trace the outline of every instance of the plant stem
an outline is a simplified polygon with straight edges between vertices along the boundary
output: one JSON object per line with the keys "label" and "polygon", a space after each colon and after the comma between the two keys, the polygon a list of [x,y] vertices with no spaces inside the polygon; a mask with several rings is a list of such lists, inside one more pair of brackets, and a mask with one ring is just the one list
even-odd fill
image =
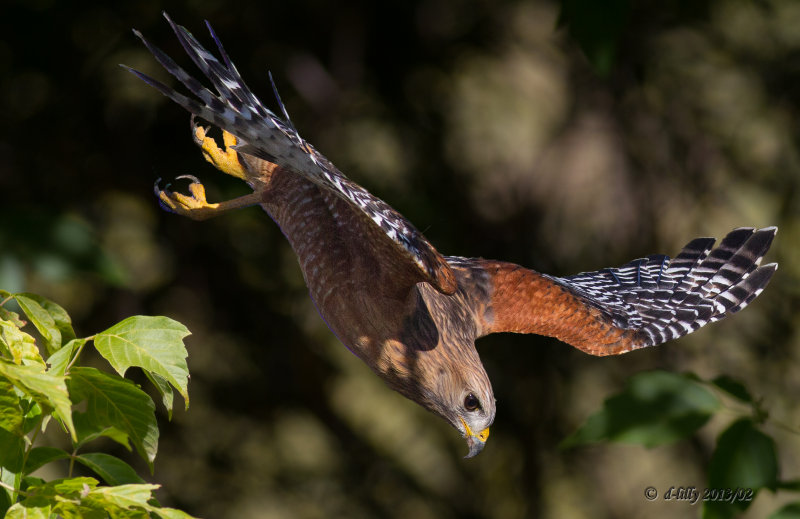
{"label": "plant stem", "polygon": [[73,472],[74,464],[77,454],[77,449],[78,448],[74,449],[70,456],[70,460],[68,473],[68,477],[71,478],[73,477]]}
{"label": "plant stem", "polygon": [[25,468],[30,452],[33,447],[37,437],[41,429],[41,425],[45,416],[43,414],[39,419],[37,424],[34,430],[31,440],[28,446],[25,450],[21,467],[20,473],[24,475],[25,473]]}
{"label": "plant stem", "polygon": [[796,435],[800,435],[800,431],[797,428],[778,420],[773,418],[767,419],[767,423],[771,423],[775,426],[785,431]]}
{"label": "plant stem", "polygon": [[8,484],[1,481],[0,482],[0,487],[6,488],[8,490],[15,494],[19,494],[28,497],[29,493],[19,490]]}
{"label": "plant stem", "polygon": [[797,428],[773,417],[767,412],[761,408],[761,401],[743,402],[724,391],[709,381],[703,380],[698,381],[711,389],[715,394],[725,397],[720,399],[735,403],[733,405],[725,403],[722,404],[720,411],[722,411],[741,416],[749,416],[756,415],[763,411],[765,417],[762,422],[771,424],[785,431],[796,435],[800,435],[800,429]]}
{"label": "plant stem", "polygon": [[95,335],[93,335],[83,339],[80,345],[74,355],[65,369],[65,375],[68,374],[70,369],[77,360],[84,347],[89,341],[94,339]]}

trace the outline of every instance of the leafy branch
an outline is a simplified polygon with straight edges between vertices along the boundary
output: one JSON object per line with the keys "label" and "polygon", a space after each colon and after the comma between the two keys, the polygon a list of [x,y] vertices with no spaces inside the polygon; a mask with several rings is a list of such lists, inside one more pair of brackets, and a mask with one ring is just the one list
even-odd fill
{"label": "leafy branch", "polygon": [[[82,338],[76,337],[68,312],[55,303],[35,294],[0,292],[0,513],[9,518],[61,516],[138,518],[152,516],[172,519],[191,517],[180,510],[161,507],[151,494],[159,485],[146,483],[127,463],[109,454],[82,451],[88,444],[101,437],[107,437],[138,453],[152,470],[158,447],[158,431],[153,400],[140,387],[123,377],[130,367],[139,367],[154,385],[171,418],[174,388],[183,398],[187,409],[189,404],[187,353],[183,341],[189,332],[184,325],[165,317],[137,316],[128,318],[102,332]],[[36,445],[38,436],[54,419],[68,435],[72,445],[72,451]],[[59,460],[69,460],[69,477],[47,482],[30,474],[38,468]],[[116,373],[109,373],[79,364],[80,356],[90,342]],[[76,461],[105,482],[89,477],[72,477]],[[40,344],[24,329],[34,327],[41,340]],[[16,302],[27,321],[9,307],[12,301]]]}

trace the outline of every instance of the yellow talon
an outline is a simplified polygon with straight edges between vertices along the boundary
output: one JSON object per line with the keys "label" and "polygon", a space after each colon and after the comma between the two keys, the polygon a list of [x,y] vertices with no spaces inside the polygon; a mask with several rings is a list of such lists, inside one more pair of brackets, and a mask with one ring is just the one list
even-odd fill
{"label": "yellow talon", "polygon": [[195,142],[201,147],[205,159],[222,172],[243,180],[248,180],[243,166],[239,161],[239,157],[234,147],[237,143],[237,138],[228,132],[223,130],[224,151],[219,147],[214,139],[206,135],[206,130],[200,125],[194,127],[194,134]]}
{"label": "yellow talon", "polygon": [[204,186],[200,183],[194,181],[188,186],[191,196],[165,190],[158,190],[157,194],[163,205],[173,212],[197,220],[203,220],[209,218],[219,212],[220,203],[207,203]]}
{"label": "yellow talon", "polygon": [[196,178],[190,175],[182,175],[176,179],[188,179],[192,181],[188,188],[191,194],[190,196],[171,191],[167,188],[163,190],[158,188],[159,179],[155,187],[155,191],[162,205],[167,209],[177,214],[196,220],[204,220],[231,210],[256,205],[263,202],[262,191],[257,191],[229,200],[218,203],[209,203],[206,198],[205,188]]}

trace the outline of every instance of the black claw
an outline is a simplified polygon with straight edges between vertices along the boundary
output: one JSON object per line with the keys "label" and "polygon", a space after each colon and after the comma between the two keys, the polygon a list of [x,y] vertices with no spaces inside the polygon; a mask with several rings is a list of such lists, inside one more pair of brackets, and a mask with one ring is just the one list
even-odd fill
{"label": "black claw", "polygon": [[184,179],[189,179],[194,184],[199,184],[201,183],[199,179],[196,176],[188,174],[184,174],[179,176],[175,178],[175,180]]}
{"label": "black claw", "polygon": [[[160,196],[163,192],[169,195],[173,192],[171,191],[172,183],[170,182],[166,183],[162,190],[160,186],[162,179],[160,176],[154,183],[154,192],[162,209],[168,212],[177,214],[176,211],[171,208],[164,203]],[[200,184],[199,179],[192,175],[186,174],[175,177],[175,180],[180,180],[187,179],[194,183]]]}
{"label": "black claw", "polygon": [[175,211],[164,203],[160,196],[162,192],[168,192],[170,186],[169,182],[162,191],[161,187],[160,189],[160,184],[162,180],[160,176],[156,180],[154,184],[154,193],[158,201],[161,208],[166,211],[171,213],[175,213]]}
{"label": "black claw", "polygon": [[203,142],[197,138],[195,131],[197,127],[202,127],[206,136],[210,130],[210,126],[204,126],[201,124],[197,123],[197,118],[193,113],[190,118],[190,128],[192,135],[193,140],[199,145]]}

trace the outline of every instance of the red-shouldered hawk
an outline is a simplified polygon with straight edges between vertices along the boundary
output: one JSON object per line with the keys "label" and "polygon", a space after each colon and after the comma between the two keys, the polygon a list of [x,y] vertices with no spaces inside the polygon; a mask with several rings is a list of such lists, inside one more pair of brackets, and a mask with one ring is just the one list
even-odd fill
{"label": "red-shouldered hawk", "polygon": [[187,97],[136,70],[132,72],[193,114],[224,130],[225,150],[219,149],[203,128],[192,123],[194,137],[207,159],[220,170],[248,182],[254,193],[220,204],[206,202],[203,185],[192,177],[189,196],[156,188],[157,195],[166,209],[200,220],[234,208],[259,204],[277,223],[295,250],[312,299],[333,333],[392,388],[448,421],[467,441],[470,457],[481,452],[496,414],[493,389],[475,348],[475,339],[496,332],[532,333],[553,336],[592,355],[614,355],[672,340],[740,310],[759,295],[777,269],[777,264],[758,266],[778,230],[774,227],[762,229],[740,228],[730,232],[716,249],[712,238],[695,238],[674,258],[656,254],[612,268],[561,278],[542,274],[511,263],[474,258],[442,256],[406,218],[350,180],[297,133],[278,98],[285,120],[266,108],[246,86],[209,25],[223,62],[204,49],[187,30],[167,18],[183,47],[218,92],[209,90],[134,30],[158,61],[198,99]]}

